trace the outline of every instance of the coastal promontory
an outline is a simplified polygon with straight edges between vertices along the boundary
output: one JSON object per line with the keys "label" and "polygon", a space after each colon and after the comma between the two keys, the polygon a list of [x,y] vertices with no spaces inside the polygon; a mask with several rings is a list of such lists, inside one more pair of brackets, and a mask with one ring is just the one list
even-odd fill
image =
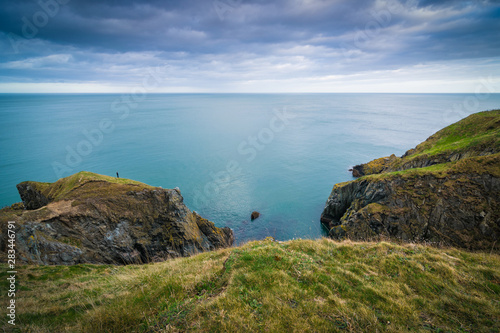
{"label": "coastal promontory", "polygon": [[[229,228],[219,228],[196,213],[189,210],[183,202],[180,190],[155,187],[127,179],[104,176],[88,172],[81,172],[52,183],[24,182],[16,185],[23,202],[0,210],[1,233],[6,235],[7,221],[14,221],[16,226],[16,247],[18,261],[33,264],[58,264],[69,265],[83,263],[106,264],[136,264],[163,261],[170,258],[189,256],[197,253],[231,246],[234,241],[233,231]],[[7,247],[5,236],[0,241],[0,250],[5,254]]]}
{"label": "coastal promontory", "polygon": [[353,168],[353,175],[359,179],[335,185],[327,202],[321,217],[321,222],[328,230],[329,236],[335,239],[348,238],[358,240],[368,240],[382,236],[387,238],[413,242],[427,242],[477,250],[493,250],[500,236],[500,110],[493,110],[474,114],[437,132],[415,148],[408,151],[401,157],[391,156],[377,159],[365,164],[358,165]]}

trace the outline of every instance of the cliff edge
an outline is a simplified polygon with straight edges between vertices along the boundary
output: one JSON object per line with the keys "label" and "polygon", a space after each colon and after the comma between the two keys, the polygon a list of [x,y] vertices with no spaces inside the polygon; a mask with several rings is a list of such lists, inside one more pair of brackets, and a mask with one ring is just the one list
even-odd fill
{"label": "cliff edge", "polygon": [[[0,211],[0,218],[2,234],[6,235],[7,221],[16,221],[16,244],[17,260],[25,263],[70,265],[81,263],[108,264],[136,264],[162,261],[170,258],[188,256],[197,253],[231,246],[234,241],[233,231],[228,228],[218,228],[211,222],[192,212],[185,206],[179,190],[163,189],[127,179],[104,176],[88,172],[81,172],[52,183],[24,182],[17,185],[23,204],[16,204]],[[0,239],[0,252],[7,252],[6,236]]]}
{"label": "cliff edge", "polygon": [[439,243],[470,249],[493,249],[500,236],[500,124],[500,109],[474,114],[439,131],[414,149],[409,150],[401,157],[392,156],[378,159],[353,168],[353,176],[362,176],[356,180],[335,185],[321,216],[321,222],[329,231],[329,236],[336,239],[347,238],[365,240],[380,236],[411,241]]}

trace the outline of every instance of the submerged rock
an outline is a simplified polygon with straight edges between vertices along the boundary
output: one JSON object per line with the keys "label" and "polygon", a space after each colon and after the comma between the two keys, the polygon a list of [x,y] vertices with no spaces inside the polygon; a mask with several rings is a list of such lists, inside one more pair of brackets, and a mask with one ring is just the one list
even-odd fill
{"label": "submerged rock", "polygon": [[[82,263],[109,264],[136,264],[160,261],[175,257],[186,256],[205,251],[232,246],[234,240],[233,231],[228,228],[218,228],[211,222],[190,211],[184,204],[180,191],[159,188],[126,179],[103,176],[86,172],[82,172],[50,184],[31,182],[18,184],[18,188],[27,210],[23,211],[2,210],[0,217],[3,234],[5,230],[7,220],[16,220],[16,228],[18,258],[21,262],[41,264],[62,264],[66,265]],[[0,243],[0,250],[6,252],[6,244],[4,238]]]}

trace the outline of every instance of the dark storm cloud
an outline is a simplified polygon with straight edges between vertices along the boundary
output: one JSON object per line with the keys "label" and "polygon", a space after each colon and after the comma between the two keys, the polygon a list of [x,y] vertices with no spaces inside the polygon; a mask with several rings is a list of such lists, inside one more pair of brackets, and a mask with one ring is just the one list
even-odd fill
{"label": "dark storm cloud", "polygon": [[248,0],[193,0],[171,1],[150,0],[146,1],[120,0],[34,0],[10,1],[2,0],[0,15],[0,81],[9,81],[66,79],[81,80],[115,80],[123,72],[138,67],[153,66],[166,62],[176,69],[176,75],[189,76],[189,68],[201,73],[217,73],[227,79],[231,72],[258,80],[261,69],[273,73],[272,79],[308,76],[348,74],[370,70],[391,70],[429,62],[499,57],[500,53],[500,1],[408,0],[367,1],[355,0],[284,0],[270,1]]}
{"label": "dark storm cloud", "polygon": [[[11,32],[22,37],[30,38],[33,31],[38,30],[35,37],[55,43],[73,46],[122,52],[131,51],[140,51],[164,49],[182,49],[180,39],[183,35],[174,33],[180,31],[194,31],[194,20],[196,11],[200,11],[202,7],[209,7],[207,2],[202,2],[203,6],[196,6],[195,2],[185,1],[179,1],[180,5],[175,6],[167,2],[163,3],[154,1],[83,1],[71,0],[65,5],[60,5],[54,17],[49,17],[47,24],[42,27],[36,27],[36,14],[43,11],[40,5],[34,1],[21,1],[17,6],[11,4],[4,9],[0,17],[0,31]],[[184,39],[185,47],[195,40]],[[58,3],[54,0],[42,0],[42,3]]]}

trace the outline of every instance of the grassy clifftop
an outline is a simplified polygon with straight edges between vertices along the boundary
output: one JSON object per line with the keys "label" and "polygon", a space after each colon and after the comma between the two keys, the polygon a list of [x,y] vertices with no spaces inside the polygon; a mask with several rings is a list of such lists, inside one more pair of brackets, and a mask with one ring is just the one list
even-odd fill
{"label": "grassy clifftop", "polygon": [[321,222],[328,229],[330,237],[337,239],[348,238],[358,240],[368,240],[381,236],[409,241],[438,243],[475,250],[494,250],[500,236],[500,132],[500,110],[476,113],[443,129],[401,157],[393,155],[353,167],[353,175],[359,179],[334,185],[321,216]]}
{"label": "grassy clifftop", "polygon": [[91,193],[98,196],[102,191],[101,195],[107,195],[105,188],[112,184],[122,185],[113,187],[113,194],[121,194],[117,192],[142,189],[152,189],[153,187],[143,183],[129,179],[112,177],[85,171],[82,171],[52,183],[46,183],[29,181],[21,183],[29,185],[46,197],[51,201],[79,199],[86,197]]}
{"label": "grassy clifftop", "polygon": [[353,175],[357,177],[365,175],[375,174],[424,167],[432,165],[453,162],[470,157],[490,155],[500,152],[500,110],[477,112],[437,132],[413,149],[408,150],[402,157],[391,156],[377,159],[364,164],[358,165],[353,168]]}
{"label": "grassy clifftop", "polygon": [[[16,221],[16,251],[20,262],[33,264],[68,265],[85,263],[102,264],[130,264],[156,262],[180,256],[186,256],[209,250],[231,246],[234,240],[233,231],[228,228],[218,228],[213,223],[190,211],[185,205],[179,189],[162,189],[131,180],[104,176],[88,172],[80,172],[52,183],[24,182],[16,185],[24,204],[19,204],[0,210],[0,233],[5,235],[8,221]],[[0,260],[7,257],[7,238],[3,236],[0,240]]]}
{"label": "grassy clifftop", "polygon": [[432,175],[439,178],[444,178],[452,175],[461,174],[475,174],[479,175],[484,174],[488,174],[492,176],[500,178],[500,153],[490,154],[492,155],[471,157],[466,159],[462,159],[458,161],[432,165],[427,167],[409,169],[398,171],[390,171],[382,173],[368,175],[361,179],[373,180],[380,179],[388,179],[397,177],[401,177],[404,179],[427,175]]}
{"label": "grassy clifftop", "polygon": [[[87,265],[48,267],[29,266],[18,269],[19,280],[17,328],[25,332],[170,332],[191,331],[214,332],[345,332],[444,332],[497,332],[500,328],[500,256],[494,254],[472,253],[455,249],[441,249],[420,245],[409,244],[336,242],[328,239],[315,240],[299,240],[280,243],[269,240],[252,242],[242,246],[149,265],[116,267]],[[2,288],[6,287],[6,279],[2,277]]]}
{"label": "grassy clifftop", "polygon": [[495,110],[491,111],[486,111],[473,114],[460,121],[449,126],[439,131],[430,137],[424,142],[416,147],[410,156],[415,157],[422,154],[426,154],[430,156],[436,155],[445,152],[470,151],[471,150],[479,152],[489,150],[500,151],[500,110]]}

